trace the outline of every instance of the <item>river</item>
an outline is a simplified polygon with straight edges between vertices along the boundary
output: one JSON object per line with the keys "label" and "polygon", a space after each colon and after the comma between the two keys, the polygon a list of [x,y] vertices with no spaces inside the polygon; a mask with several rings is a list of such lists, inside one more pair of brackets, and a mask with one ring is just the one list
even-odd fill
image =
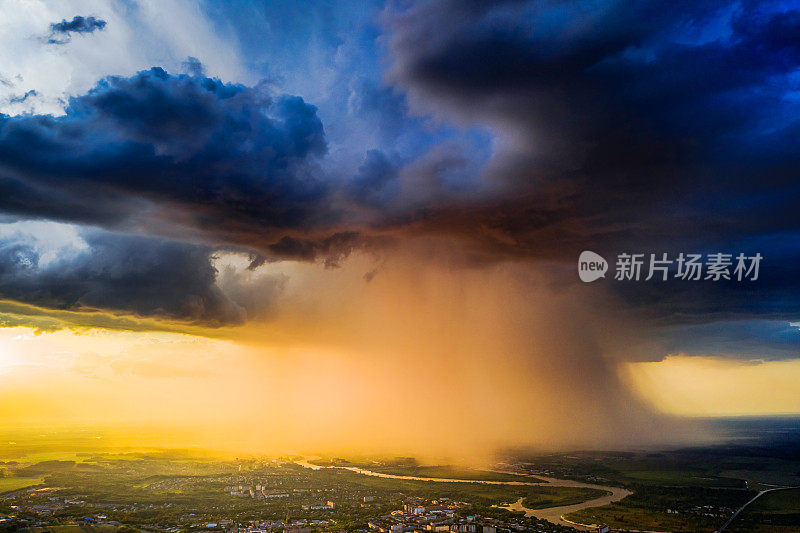
{"label": "river", "polygon": [[[525,512],[526,516],[531,516],[583,530],[592,530],[592,526],[574,523],[564,520],[562,515],[591,507],[603,506],[622,499],[632,493],[624,488],[585,483],[572,480],[536,475],[535,478],[543,480],[539,482],[507,481],[490,481],[410,476],[381,473],[357,467],[327,466],[314,465],[310,461],[317,457],[307,457],[295,463],[314,470],[325,468],[341,468],[363,475],[394,479],[456,483],[473,483],[499,485],[550,486],[586,488],[603,490],[611,493],[604,496],[576,504],[539,509],[528,509],[522,506],[522,498],[510,505],[499,506],[511,510]],[[497,471],[501,473],[510,473],[506,472]]]}

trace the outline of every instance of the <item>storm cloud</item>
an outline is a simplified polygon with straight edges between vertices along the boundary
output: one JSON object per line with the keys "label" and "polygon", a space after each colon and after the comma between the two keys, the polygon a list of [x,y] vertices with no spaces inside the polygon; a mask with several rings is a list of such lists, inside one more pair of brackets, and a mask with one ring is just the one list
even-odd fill
{"label": "storm cloud", "polygon": [[60,22],[50,24],[50,36],[48,39],[48,44],[65,44],[69,42],[73,33],[84,34],[91,33],[102,30],[106,27],[107,23],[105,20],[92,16],[85,17],[81,16],[75,16],[72,20],[68,21],[64,19]]}
{"label": "storm cloud", "polygon": [[797,314],[796,240],[800,218],[796,216],[799,117],[795,78],[800,62],[800,13],[789,4],[694,2],[673,2],[667,6],[651,2],[459,2],[446,0],[418,3],[388,17],[392,65],[390,79],[405,88],[415,109],[462,122],[491,125],[506,142],[486,168],[486,178],[504,192],[489,199],[471,199],[409,216],[420,232],[448,231],[472,242],[476,260],[538,259],[572,264],[583,249],[595,250],[612,257],[619,252],[759,252],[769,259],[761,283],[750,287],[728,283],[695,287],[667,283],[617,287],[627,301],[659,320],[704,320],[759,315],[789,319]]}
{"label": "storm cloud", "polygon": [[121,235],[90,230],[82,235],[82,247],[72,250],[61,250],[55,258],[48,258],[22,236],[6,236],[0,243],[0,295],[5,298],[53,309],[105,310],[199,322],[208,324],[243,323],[247,316],[246,310],[227,297],[215,284],[217,272],[210,260],[211,252],[208,248],[148,237]]}
{"label": "storm cloud", "polygon": [[[764,255],[761,280],[753,283],[607,283],[621,303],[656,327],[676,329],[727,321],[771,320],[788,324],[800,312],[797,264],[799,132],[796,74],[800,66],[800,12],[790,4],[695,2],[564,2],[430,0],[386,7],[379,30],[387,67],[384,85],[355,74],[330,94],[341,112],[324,125],[318,108],[299,96],[274,94],[269,83],[248,86],[206,77],[200,61],[192,57],[184,66],[191,74],[173,75],[160,68],[101,80],[93,90],[70,99],[63,115],[0,116],[0,211],[18,217],[97,225],[113,232],[141,232],[205,247],[203,255],[226,246],[252,255],[252,270],[275,260],[323,261],[333,267],[355,251],[405,239],[444,239],[459,245],[459,265],[477,268],[507,261],[543,264],[559,284],[575,283],[574,261],[587,248],[612,259],[616,253],[740,252]],[[332,146],[325,130],[354,117],[374,122],[375,139],[395,146]],[[466,142],[454,132],[472,128],[484,132]],[[485,160],[474,155],[486,138],[492,139]],[[65,32],[101,21],[63,23]],[[406,138],[424,138],[411,150]]]}
{"label": "storm cloud", "polygon": [[[793,76],[800,63],[800,12],[775,10],[757,3],[722,7],[716,2],[678,2],[665,6],[649,2],[499,2],[425,2],[392,18],[393,80],[407,88],[415,105],[465,120],[488,123],[516,139],[515,146],[497,163],[493,178],[506,183],[516,198],[502,224],[492,220],[498,209],[484,211],[481,220],[516,241],[509,253],[569,254],[588,244],[650,243],[692,238],[711,240],[727,234],[758,233],[798,226],[786,194],[794,193],[798,153],[794,148],[798,128]],[[757,195],[767,196],[767,203],[747,201]],[[567,244],[556,247],[548,238]]]}
{"label": "storm cloud", "polygon": [[[336,217],[326,200],[327,184],[320,180],[313,161],[327,151],[323,128],[313,106],[294,96],[272,97],[255,88],[226,84],[210,78],[184,75],[173,76],[158,67],[127,78],[107,78],[85,96],[71,98],[64,116],[25,115],[0,118],[0,173],[3,185],[2,208],[17,215],[124,226],[141,223],[141,212],[151,205],[157,218],[180,212],[189,225],[209,227],[235,242],[242,231],[246,240],[261,240],[266,247],[272,230],[291,231],[324,227]],[[70,215],[63,206],[72,205]]]}
{"label": "storm cloud", "polygon": [[[732,389],[715,368],[771,367],[800,358],[800,149],[800,12],[796,2],[447,0],[274,2],[110,2],[91,20],[49,7],[21,13],[15,34],[0,32],[5,56],[0,119],[0,325],[48,332],[104,357],[85,366],[109,366],[106,348],[64,330],[109,329],[132,342],[152,338],[121,360],[143,359],[145,365],[105,368],[102,375],[135,375],[137,399],[147,376],[178,374],[204,424],[235,411],[262,446],[278,433],[308,443],[343,441],[357,448],[439,449],[458,457],[508,446],[614,447],[703,439],[703,430],[663,415],[676,391],[664,380],[638,388],[643,367],[686,373],[711,396]],[[617,254],[715,254],[762,256],[758,280],[680,280],[673,263],[666,279],[615,280]],[[225,355],[207,368],[215,383],[234,391],[204,410],[209,388],[174,369],[198,366],[207,345]],[[605,278],[583,284],[575,270],[584,249],[602,255],[611,267]],[[730,409],[784,409],[771,398],[773,381],[755,381],[758,391]],[[162,346],[165,366],[151,356],[165,333],[186,336],[182,350]],[[395,422],[417,412],[420,431],[398,435]],[[63,19],[51,31],[65,46],[46,44],[47,23]],[[54,359],[42,343],[43,364]]]}
{"label": "storm cloud", "polygon": [[[201,322],[208,325],[239,324],[267,309],[271,295],[265,294],[260,305],[249,310],[226,297],[215,283],[218,275],[211,263],[215,250],[250,250],[258,264],[281,259],[312,261],[321,256],[331,268],[361,245],[360,233],[338,228],[340,216],[333,205],[335,188],[324,180],[320,161],[327,149],[323,128],[314,108],[297,96],[271,96],[261,89],[228,84],[196,74],[173,76],[158,67],[127,78],[106,78],[87,94],[70,100],[64,116],[30,115],[0,116],[0,209],[14,219],[47,220],[107,228],[87,234],[88,248],[71,260],[40,267],[37,252],[22,241],[3,239],[0,263],[3,273],[0,297],[57,309],[105,309],[142,315]],[[227,276],[229,290],[244,296],[248,288],[233,284]],[[144,232],[153,237],[131,235]]]}

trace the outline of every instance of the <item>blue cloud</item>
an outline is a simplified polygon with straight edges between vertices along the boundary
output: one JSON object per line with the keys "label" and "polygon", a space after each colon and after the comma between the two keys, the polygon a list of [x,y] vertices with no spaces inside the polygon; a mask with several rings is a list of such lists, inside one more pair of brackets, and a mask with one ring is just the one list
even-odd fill
{"label": "blue cloud", "polygon": [[156,238],[118,234],[94,230],[82,232],[87,247],[76,254],[69,254],[42,265],[39,252],[25,241],[14,238],[0,239],[0,297],[56,309],[101,309],[125,312],[141,316],[156,316],[214,325],[243,323],[247,316],[247,310],[225,295],[215,283],[217,273],[211,263],[212,250],[207,247]]}
{"label": "blue cloud", "polygon": [[[190,229],[212,242],[263,254],[309,260],[325,254],[333,262],[368,238],[372,228],[401,236],[411,221],[416,234],[454,236],[466,243],[476,264],[510,259],[554,261],[570,265],[584,248],[608,255],[619,252],[760,252],[764,257],[762,278],[755,284],[643,284],[612,287],[626,304],[660,327],[750,319],[789,320],[800,313],[800,11],[794,2],[204,2],[201,7],[218,33],[238,41],[245,63],[266,82],[254,88],[205,77],[199,60],[186,61],[186,75],[171,75],[157,67],[128,78],[108,77],[87,94],[71,99],[64,116],[0,117],[0,210],[11,215],[88,223],[121,230],[166,225],[165,232]],[[180,229],[168,221],[140,221],[150,211],[180,215]],[[305,98],[266,92],[272,86]]]}
{"label": "blue cloud", "polygon": [[381,206],[386,204],[398,191],[389,189],[397,187],[397,168],[381,150],[370,150],[366,154],[363,164],[359,168],[358,173],[350,184],[349,189],[351,195],[358,202],[365,205]]}
{"label": "blue cloud", "polygon": [[[271,228],[310,228],[333,214],[324,202],[328,186],[315,176],[314,160],[325,154],[327,148],[324,131],[315,108],[298,97],[285,95],[273,97],[255,89],[198,76],[170,75],[158,67],[127,78],[107,77],[86,95],[71,98],[64,117],[25,115],[0,118],[0,183],[4,191],[0,206],[24,216],[26,203],[32,216],[76,220],[85,215],[87,222],[111,217],[102,204],[113,203],[119,225],[137,216],[143,202],[167,202],[187,211],[200,224],[216,225],[222,233],[249,225],[256,227],[268,239]],[[74,215],[65,217],[65,205],[75,206]]]}
{"label": "blue cloud", "polygon": [[105,20],[92,16],[87,17],[79,16],[75,16],[72,20],[68,21],[64,19],[60,22],[50,24],[50,30],[51,32],[47,42],[50,44],[65,44],[71,40],[71,34],[75,33],[84,34],[102,30],[106,27],[107,23]]}

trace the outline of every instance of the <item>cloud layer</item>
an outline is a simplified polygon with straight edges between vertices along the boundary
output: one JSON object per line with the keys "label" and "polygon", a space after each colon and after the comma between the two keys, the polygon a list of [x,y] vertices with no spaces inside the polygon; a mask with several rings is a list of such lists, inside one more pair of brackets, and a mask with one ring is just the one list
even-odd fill
{"label": "cloud layer", "polygon": [[[176,209],[184,209],[190,219],[231,231],[247,223],[269,228],[310,227],[317,216],[325,220],[319,202],[326,188],[310,170],[311,158],[324,154],[326,148],[322,126],[313,108],[298,97],[282,96],[274,99],[254,88],[225,84],[213,79],[185,75],[171,76],[158,67],[129,78],[107,78],[86,95],[71,99],[63,117],[31,116],[3,117],[0,121],[0,157],[5,189],[16,194],[3,194],[4,211],[21,215],[123,225],[140,214],[143,204],[171,204]],[[72,216],[56,212],[70,202],[75,204]]]}
{"label": "cloud layer", "polygon": [[[266,79],[262,84],[220,81],[202,65],[203,57],[182,58],[187,74],[172,74],[159,67],[101,79],[94,88],[68,98],[62,116],[27,114],[0,117],[0,210],[12,219],[42,219],[97,227],[85,261],[62,265],[57,292],[52,277],[19,242],[4,242],[2,296],[38,305],[104,307],[140,314],[217,323],[242,323],[249,315],[219,291],[212,255],[221,251],[249,254],[251,271],[278,260],[317,261],[334,268],[353,252],[388,255],[395,244],[418,239],[450,243],[457,268],[479,268],[505,261],[537,264],[564,286],[575,283],[574,260],[586,248],[611,257],[620,252],[760,252],[766,260],[758,283],[610,283],[611,289],[629,311],[645,317],[650,327],[673,331],[695,325],[731,337],[730,320],[776,321],[763,330],[764,353],[786,353],[785,324],[800,312],[797,235],[797,72],[800,67],[800,12],[790,4],[694,2],[493,2],[431,0],[330,15],[330,24],[304,19],[290,6],[209,9],[207,18],[222,36],[231,31],[240,43],[258,42],[276,53],[273,60],[252,47],[240,56]],[[173,266],[139,264],[141,298],[127,293],[128,277],[96,276],[91,285],[66,283],[72,278],[86,279],[88,265],[110,265],[126,246],[175,255]],[[270,17],[315,35],[318,50],[295,41],[291,50],[279,49],[279,29],[255,35]],[[114,32],[100,16],[66,18],[52,25],[52,33]],[[316,102],[276,90],[281,85],[307,89]],[[170,279],[186,277],[161,291],[156,271]],[[683,349],[667,338],[670,351]]]}

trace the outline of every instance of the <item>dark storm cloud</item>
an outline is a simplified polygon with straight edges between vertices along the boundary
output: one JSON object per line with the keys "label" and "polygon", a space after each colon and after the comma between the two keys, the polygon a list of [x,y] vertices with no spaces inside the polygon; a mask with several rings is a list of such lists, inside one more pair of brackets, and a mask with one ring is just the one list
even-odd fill
{"label": "dark storm cloud", "polygon": [[[272,299],[263,291],[266,285],[278,290],[281,285],[261,276],[258,282],[259,297],[253,297],[249,285],[230,272],[220,281],[210,259],[215,249],[253,251],[252,271],[268,260],[286,259],[309,261],[322,257],[327,266],[334,267],[356,247],[364,245],[358,232],[337,229],[337,215],[332,206],[333,188],[321,179],[320,159],[327,150],[323,129],[315,108],[296,96],[272,97],[255,88],[226,84],[199,75],[195,64],[194,75],[171,76],[161,69],[152,69],[128,78],[106,78],[86,95],[71,99],[63,117],[36,115],[0,116],[0,211],[16,219],[43,219],[98,226],[119,231],[87,233],[88,249],[78,255],[41,266],[37,250],[23,241],[0,239],[0,298],[58,309],[104,309],[140,315],[216,324],[242,323],[247,317],[265,316]],[[209,242],[207,246],[154,237],[129,237],[131,229]],[[221,292],[218,281],[225,285],[231,296]]]}
{"label": "dark storm cloud", "polygon": [[340,232],[320,240],[299,239],[287,236],[269,246],[269,251],[280,257],[304,261],[310,261],[321,255],[325,257],[325,265],[329,267],[337,267],[340,260],[348,256],[356,246],[360,243],[359,234],[354,232]]}
{"label": "dark storm cloud", "polygon": [[83,236],[86,245],[84,249],[61,253],[57,259],[45,262],[35,247],[22,240],[11,238],[0,241],[0,298],[13,300],[55,309],[99,309],[199,322],[212,325],[243,322],[247,316],[246,310],[226,296],[215,283],[217,273],[210,261],[212,251],[205,247],[158,239],[93,231]]}
{"label": "dark storm cloud", "polygon": [[72,33],[79,33],[83,34],[90,33],[104,29],[107,24],[105,20],[92,16],[87,17],[79,16],[75,16],[72,20],[68,21],[64,19],[60,22],[51,24],[50,29],[51,33],[48,39],[48,44],[65,44],[70,41]]}
{"label": "dark storm cloud", "polygon": [[693,355],[746,359],[775,360],[800,357],[800,325],[782,321],[756,320],[717,322],[699,324],[691,324],[666,328],[658,334],[663,343],[665,352],[671,354],[687,353]]}
{"label": "dark storm cloud", "polygon": [[514,140],[514,147],[494,159],[489,176],[505,193],[488,200],[471,198],[433,211],[426,209],[399,220],[423,231],[458,233],[474,243],[476,258],[544,258],[573,263],[583,248],[607,253],[697,251],[760,252],[765,256],[764,277],[758,288],[720,285],[676,289],[673,285],[628,287],[624,294],[628,301],[669,317],[736,314],[796,315],[800,308],[797,257],[785,248],[800,235],[800,219],[797,215],[800,118],[795,74],[800,66],[800,13],[793,4],[694,2],[467,2],[445,0],[420,3],[390,16],[388,23],[393,64],[391,79],[408,90],[413,104],[431,112],[497,128]]}
{"label": "dark storm cloud", "polygon": [[84,194],[55,189],[0,175],[0,212],[22,218],[42,218],[75,223],[86,223],[112,227],[119,224],[121,215],[132,209],[132,200],[102,191],[88,191]]}
{"label": "dark storm cloud", "polygon": [[64,19],[60,22],[51,24],[51,31],[58,33],[90,33],[105,28],[107,21],[91,16],[88,17],[76,16],[70,21]]}
{"label": "dark storm cloud", "polygon": [[329,201],[329,187],[318,177],[317,160],[326,150],[324,131],[315,109],[298,97],[285,95],[273,98],[256,89],[198,76],[172,76],[156,67],[129,78],[108,77],[86,95],[71,98],[64,117],[36,115],[0,116],[0,170],[3,208],[18,215],[124,226],[141,215],[143,204],[153,204],[165,216],[176,216],[225,242],[235,242],[265,249],[291,232],[320,230],[324,239],[338,232],[329,229],[335,216]]}
{"label": "dark storm cloud", "polygon": [[172,76],[157,67],[129,78],[109,77],[88,93],[71,99],[63,117],[28,115],[0,119],[0,209],[15,216],[97,224],[107,228],[159,232],[252,251],[252,269],[274,259],[313,260],[321,256],[331,265],[377,235],[396,237],[423,235],[454,237],[466,245],[468,261],[477,265],[507,260],[554,260],[574,279],[574,262],[581,250],[592,249],[608,257],[620,252],[760,252],[764,257],[762,279],[752,285],[718,283],[613,285],[622,300],[660,325],[751,317],[790,319],[800,311],[796,243],[800,234],[798,170],[800,166],[797,72],[800,67],[800,13],[791,4],[747,2],[563,2],[430,0],[388,10],[384,37],[391,64],[387,86],[352,78],[339,104],[352,115],[370,121],[386,145],[403,138],[411,116],[422,111],[461,125],[487,127],[499,134],[482,176],[472,152],[488,141],[462,146],[444,133],[437,139],[416,121],[427,148],[414,158],[361,145],[352,152],[367,155],[342,177],[331,169],[324,130],[315,108],[296,96],[272,96],[259,89],[204,78],[199,61],[190,58],[184,66],[191,75]]}
{"label": "dark storm cloud", "polygon": [[[689,42],[692,27],[698,32],[729,11],[711,9],[720,3],[594,3],[518,2],[490,3],[432,2],[401,16],[394,25],[395,79],[436,105],[451,105],[451,112],[478,121],[490,120],[513,128],[529,142],[503,170],[503,176],[517,189],[544,196],[543,201],[562,200],[565,217],[573,223],[597,217],[601,231],[622,223],[654,231],[661,220],[681,223],[668,200],[678,200],[684,216],[699,216],[712,192],[729,201],[742,199],[743,189],[753,186],[757,171],[772,170],[758,179],[785,184],[789,179],[785,172],[796,160],[796,152],[773,149],[775,141],[791,141],[797,122],[783,114],[797,106],[784,98],[793,86],[789,77],[800,64],[799,12],[761,13],[755,4],[731,14],[728,27],[698,43]],[[748,158],[752,165],[764,155],[771,156],[757,168],[737,169]],[[743,206],[722,204],[724,210]]]}
{"label": "dark storm cloud", "polygon": [[[708,323],[728,318],[742,320],[755,316],[764,319],[791,320],[800,319],[800,235],[794,231],[741,240],[729,238],[706,244],[706,248],[694,248],[694,252],[732,254],[731,280],[688,282],[675,277],[677,264],[670,265],[669,281],[653,280],[646,282],[610,281],[618,294],[640,316],[647,317],[656,322],[683,325],[691,323]],[[733,273],[738,252],[752,257],[757,253],[762,254],[757,281],[746,279],[738,281]],[[645,256],[642,279],[646,275],[649,256]],[[674,261],[680,251],[668,255]],[[616,256],[610,256],[614,262]]]}

